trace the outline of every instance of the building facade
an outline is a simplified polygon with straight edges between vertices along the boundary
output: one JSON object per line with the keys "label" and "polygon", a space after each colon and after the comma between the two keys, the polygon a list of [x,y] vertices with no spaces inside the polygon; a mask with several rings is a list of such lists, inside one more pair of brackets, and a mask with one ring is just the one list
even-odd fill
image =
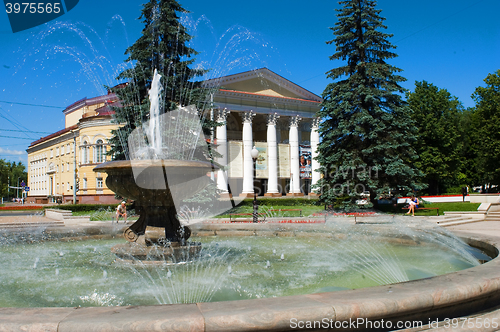
{"label": "building facade", "polygon": [[[228,167],[217,172],[214,179],[224,195],[252,196],[255,187],[259,195],[274,196],[290,195],[299,196],[310,194],[311,187],[319,178],[318,165],[314,158],[319,141],[317,112],[320,108],[321,98],[267,69],[264,68],[205,81],[205,86],[212,89],[213,108],[209,116],[221,124],[214,131],[212,139],[217,145],[218,151],[222,156],[217,162]],[[116,202],[114,195],[105,185],[106,174],[92,172],[95,166],[107,160],[108,143],[111,136],[111,131],[119,126],[113,122],[113,113],[108,106],[118,102],[115,94],[111,94],[78,101],[65,109],[65,129],[31,143],[28,149],[28,178],[30,189],[28,201],[41,202],[57,199],[68,201],[73,200],[73,187],[78,183],[77,202]],[[254,180],[254,167],[250,152],[255,145],[259,153],[256,163]]]}
{"label": "building facade", "polygon": [[110,94],[89,99],[85,98],[67,107],[63,112],[65,117],[65,129],[57,132],[31,143],[28,149],[28,185],[30,189],[27,198],[28,202],[41,203],[60,201],[65,202],[73,200],[73,192],[76,186],[80,188],[77,194],[77,202],[82,203],[98,202],[105,203],[113,203],[117,201],[112,193],[105,185],[106,174],[94,173],[93,167],[110,159],[106,154],[109,149],[109,140],[112,136],[111,131],[117,128],[117,124],[113,120],[113,113],[108,106],[117,102],[116,94]]}
{"label": "building facade", "polygon": [[[218,146],[218,151],[223,157],[219,160],[220,164],[228,166],[226,171],[218,171],[217,180],[219,189],[230,194],[252,196],[254,185],[259,195],[274,196],[290,195],[301,196],[309,193],[311,187],[319,178],[319,173],[314,170],[320,167],[314,159],[319,139],[318,128],[319,122],[316,115],[320,108],[321,98],[265,68],[206,81],[205,86],[216,87],[213,97],[214,106],[213,118],[222,124],[215,129],[215,140]],[[254,145],[260,153],[256,163],[256,181],[253,183],[253,161],[250,153]]]}

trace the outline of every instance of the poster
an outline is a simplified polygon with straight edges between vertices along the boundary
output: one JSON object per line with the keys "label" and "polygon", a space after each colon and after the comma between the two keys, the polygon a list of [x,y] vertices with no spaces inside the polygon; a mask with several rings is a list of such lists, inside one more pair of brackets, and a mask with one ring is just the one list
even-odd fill
{"label": "poster", "polygon": [[289,178],[291,170],[290,169],[290,149],[288,144],[278,144],[278,159],[279,177],[282,178]]}
{"label": "poster", "polygon": [[312,159],[311,146],[307,145],[299,145],[299,149],[300,177],[302,179],[311,179],[312,173]]}
{"label": "poster", "polygon": [[255,145],[256,148],[259,152],[258,157],[256,163],[256,178],[268,178],[268,164],[267,147],[267,143],[265,142],[256,142]]}

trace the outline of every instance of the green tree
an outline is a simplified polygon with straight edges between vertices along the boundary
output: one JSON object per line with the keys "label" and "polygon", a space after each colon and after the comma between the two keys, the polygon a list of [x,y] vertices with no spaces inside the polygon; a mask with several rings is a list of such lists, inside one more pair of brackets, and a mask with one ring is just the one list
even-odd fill
{"label": "green tree", "polygon": [[468,108],[459,113],[459,123],[458,127],[460,128],[461,136],[460,142],[461,148],[461,169],[459,175],[460,184],[466,184],[471,187],[481,184],[481,178],[478,166],[478,145],[480,145],[482,141],[477,139],[476,134],[476,129],[479,125],[475,116],[475,108]]}
{"label": "green tree", "polygon": [[479,143],[475,147],[477,151],[477,168],[479,184],[500,184],[500,83],[500,70],[495,71],[497,72],[488,75],[484,81],[487,87],[477,87],[472,96],[476,103],[476,109],[473,115],[474,128],[472,133],[474,140]]}
{"label": "green tree", "polygon": [[8,185],[17,187],[18,179],[20,184],[23,180],[27,184],[27,173],[24,165],[20,162],[16,163],[7,161],[3,159],[0,159],[0,196],[6,199],[16,197],[17,189],[12,189],[8,190]]}
{"label": "green tree", "polygon": [[416,140],[416,128],[411,118],[411,110],[402,98],[405,91],[398,83],[406,80],[398,74],[401,70],[387,63],[386,60],[398,56],[389,50],[395,48],[388,40],[392,35],[379,31],[387,28],[382,24],[385,19],[380,16],[381,10],[375,9],[375,1],[363,0],[340,1],[342,8],[337,10],[338,21],[332,29],[335,38],[327,43],[336,45],[336,52],[329,59],[346,61],[345,65],[333,69],[327,72],[327,77],[335,81],[327,86],[323,93],[322,108],[318,115],[324,120],[319,127],[321,142],[318,148],[321,171],[324,176],[319,183],[321,190],[320,202],[327,204],[335,204],[347,210],[356,208],[356,201],[363,190],[369,191],[372,203],[378,195],[401,190],[404,194],[419,188],[417,181],[421,174],[413,165],[417,158],[414,148]]}
{"label": "green tree", "polygon": [[428,185],[427,193],[434,194],[445,193],[447,188],[464,184],[465,176],[462,172],[464,144],[462,140],[463,133],[460,122],[463,108],[459,100],[447,91],[425,81],[415,83],[415,91],[407,94],[408,102],[413,111],[412,117],[418,129],[417,141],[414,147],[420,158],[414,165],[426,175],[421,180]]}
{"label": "green tree", "polygon": [[[196,104],[198,108],[203,109],[208,99],[205,95],[209,92],[201,87],[201,83],[193,80],[204,74],[206,70],[190,68],[195,60],[196,51],[186,45],[193,38],[188,34],[186,29],[180,22],[179,13],[187,12],[174,0],[151,0],[143,5],[142,13],[140,17],[145,25],[140,38],[124,52],[128,55],[127,63],[131,63],[134,67],[126,69],[116,79],[127,82],[114,89],[120,100],[120,107],[114,107],[116,119],[122,126],[117,130],[113,132],[114,136],[111,141],[112,147],[110,153],[116,159],[126,159],[128,152],[127,139],[131,132],[149,119],[149,103],[148,92],[151,86],[155,68],[162,77],[161,82],[163,89],[161,111],[168,112],[182,106]],[[212,123],[204,123],[205,133],[209,133]]]}

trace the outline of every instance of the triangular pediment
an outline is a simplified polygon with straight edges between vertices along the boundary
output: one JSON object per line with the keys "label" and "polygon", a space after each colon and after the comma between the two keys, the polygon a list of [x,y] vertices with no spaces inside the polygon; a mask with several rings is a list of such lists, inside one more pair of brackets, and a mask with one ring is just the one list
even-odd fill
{"label": "triangular pediment", "polygon": [[254,70],[209,80],[205,82],[206,85],[214,87],[217,86],[222,90],[227,90],[255,94],[275,97],[301,99],[319,102],[321,102],[321,98],[307,90],[288,80],[266,68],[263,68]]}

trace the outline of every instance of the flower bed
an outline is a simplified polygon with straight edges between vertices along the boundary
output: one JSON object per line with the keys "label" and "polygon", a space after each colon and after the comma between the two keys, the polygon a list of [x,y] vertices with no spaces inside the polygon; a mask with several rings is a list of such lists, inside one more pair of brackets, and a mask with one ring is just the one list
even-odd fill
{"label": "flower bed", "polygon": [[27,206],[22,205],[18,206],[6,206],[0,207],[0,211],[8,211],[13,210],[11,211],[24,210],[43,210],[43,207],[41,206]]}
{"label": "flower bed", "polygon": [[325,220],[281,220],[277,221],[270,221],[270,223],[298,223],[302,224],[317,223],[325,223]]}
{"label": "flower bed", "polygon": [[374,215],[377,213],[375,212],[360,212],[342,213],[332,213],[326,212],[328,213],[315,213],[314,212],[313,217],[318,217],[325,216],[325,214],[328,216],[363,216]]}

